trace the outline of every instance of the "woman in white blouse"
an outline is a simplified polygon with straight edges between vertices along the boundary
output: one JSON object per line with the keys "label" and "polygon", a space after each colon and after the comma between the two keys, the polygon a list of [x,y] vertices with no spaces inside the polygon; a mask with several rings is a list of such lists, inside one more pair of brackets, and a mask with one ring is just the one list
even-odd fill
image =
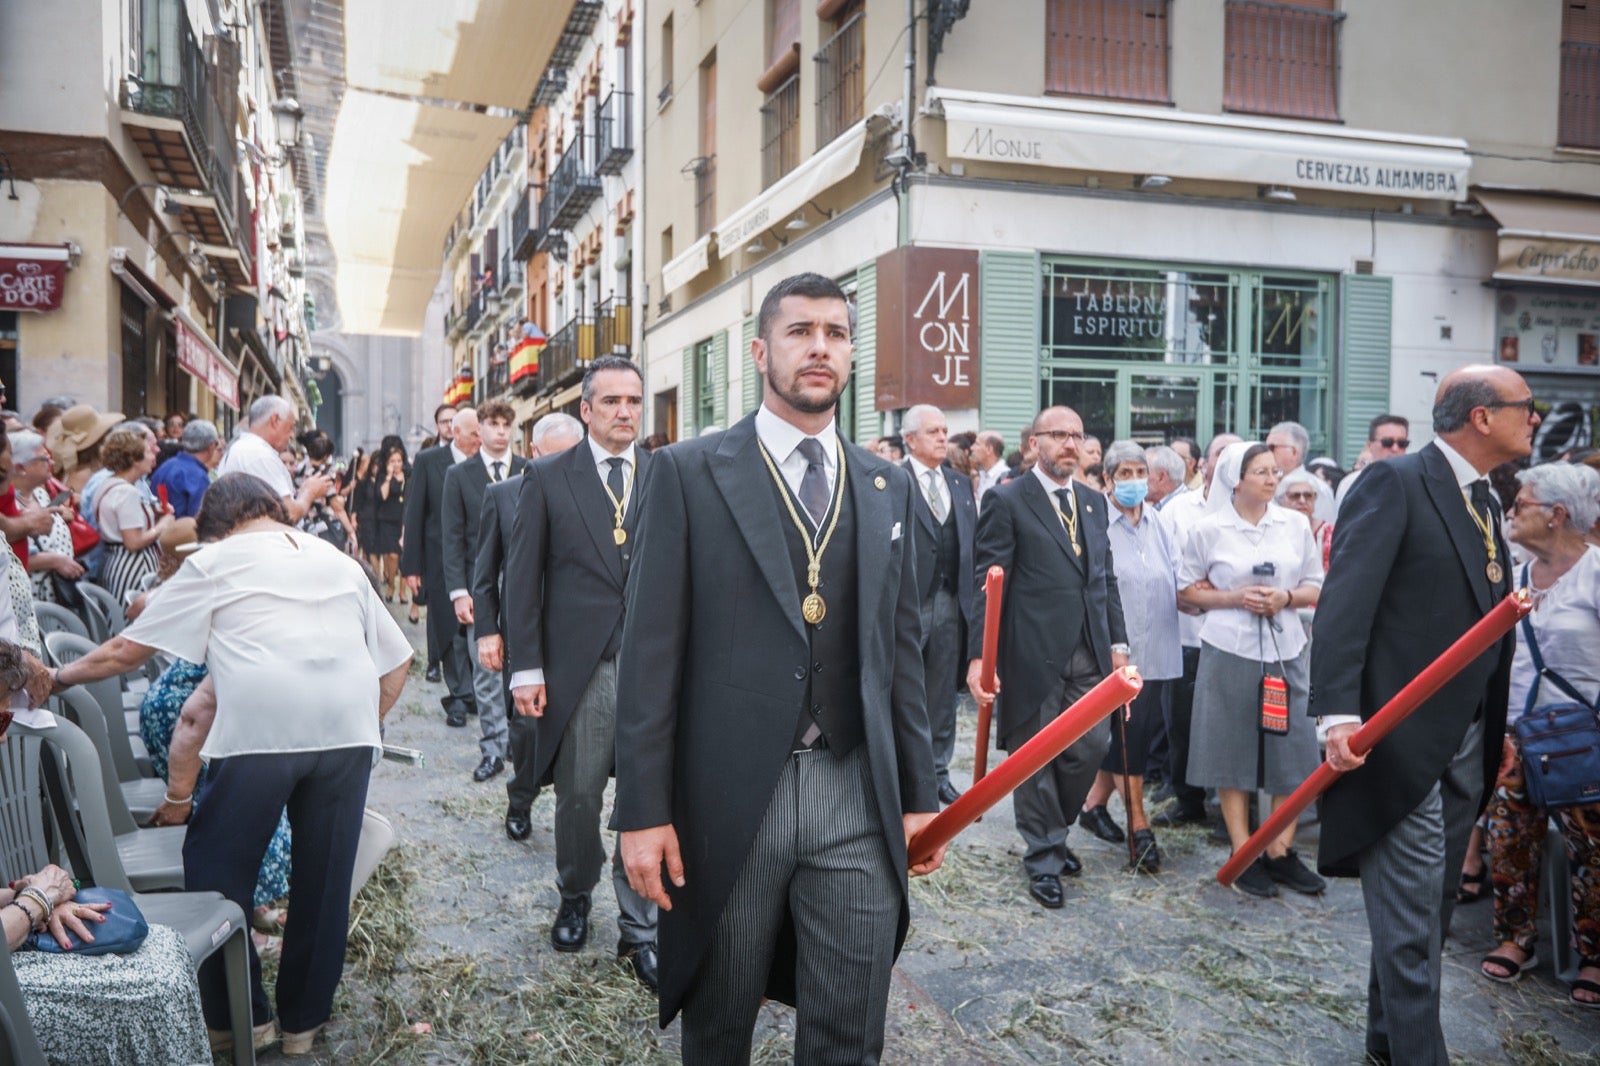
{"label": "woman in white blouse", "polygon": [[146,502],[134,483],[154,470],[156,454],[150,437],[137,430],[118,430],[108,435],[101,447],[102,460],[111,475],[95,495],[93,505],[106,552],[98,581],[123,604],[129,591],[137,590],[143,578],[156,572],[160,560],[158,540],[174,519],[171,507],[163,505],[158,509]]}
{"label": "woman in white blouse", "polygon": [[[1585,534],[1600,517],[1600,474],[1585,466],[1553,462],[1517,474],[1520,487],[1508,517],[1508,537],[1532,560],[1517,572],[1518,583],[1533,591],[1533,608],[1524,627],[1519,624],[1510,688],[1509,719],[1558,703],[1600,703],[1600,550],[1585,543]],[[1568,850],[1580,970],[1570,996],[1573,1005],[1600,1010],[1600,802],[1546,812],[1529,803],[1516,736],[1508,726],[1499,778],[1488,806],[1486,826],[1495,905],[1494,934],[1499,946],[1481,961],[1481,973],[1492,981],[1513,982],[1535,963],[1540,870],[1549,816],[1556,816]],[[1527,633],[1536,641],[1546,673],[1537,674]]]}
{"label": "woman in white blouse", "polygon": [[[277,1004],[285,1054],[306,1054],[331,1010],[344,959],[351,877],[371,768],[381,750],[380,723],[402,690],[413,651],[356,562],[321,540],[293,528],[275,490],[250,474],[224,475],[208,489],[197,521],[200,539],[217,542],[198,551],[150,599],[143,613],[123,634],[57,672],[58,686],[84,683],[133,670],[158,650],[208,667],[210,674],[184,708],[170,751],[168,800],[155,812],[156,825],[190,821],[184,851],[186,888],[219,891],[250,912],[257,871],[281,813],[287,807],[294,845],[290,890],[294,911],[283,941]],[[201,988],[208,1024],[218,1032],[227,1028],[227,1002],[220,970],[201,970]],[[251,946],[253,1021],[268,1039],[274,1024]],[[198,798],[194,795],[201,757],[209,761]]]}
{"label": "woman in white blouse", "polygon": [[[1308,715],[1308,638],[1295,609],[1316,605],[1324,574],[1321,553],[1304,518],[1272,503],[1280,477],[1272,451],[1265,444],[1244,442],[1225,448],[1207,504],[1208,513],[1194,525],[1178,580],[1180,603],[1204,611],[1187,777],[1193,785],[1216,787],[1231,845],[1238,850],[1250,836],[1248,808],[1250,793],[1265,789],[1278,804],[1317,767],[1318,754],[1314,730]],[[1279,883],[1305,894],[1321,893],[1326,884],[1294,853],[1292,825],[1235,882],[1240,889],[1255,896],[1276,897]],[[1288,686],[1287,733],[1268,736],[1261,732],[1262,707],[1261,686],[1265,673],[1285,678]]]}

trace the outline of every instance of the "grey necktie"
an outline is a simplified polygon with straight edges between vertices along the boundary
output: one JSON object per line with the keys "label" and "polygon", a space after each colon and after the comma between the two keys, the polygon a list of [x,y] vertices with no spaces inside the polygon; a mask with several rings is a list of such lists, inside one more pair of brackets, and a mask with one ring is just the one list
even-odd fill
{"label": "grey necktie", "polygon": [[820,528],[828,508],[830,496],[824,463],[824,451],[819,441],[808,436],[800,442],[797,449],[808,463],[802,478],[798,495],[810,518],[814,527]]}
{"label": "grey necktie", "polygon": [[945,520],[946,512],[939,486],[939,473],[935,470],[927,470],[924,475],[927,483],[926,494],[927,501],[937,524]]}
{"label": "grey necktie", "polygon": [[607,473],[606,482],[613,499],[620,506],[624,500],[624,494],[626,490],[623,471],[624,459],[620,457],[613,457],[605,460],[610,468]]}
{"label": "grey necktie", "polygon": [[503,479],[503,473],[504,461],[497,460],[492,462],[492,480],[497,483]]}

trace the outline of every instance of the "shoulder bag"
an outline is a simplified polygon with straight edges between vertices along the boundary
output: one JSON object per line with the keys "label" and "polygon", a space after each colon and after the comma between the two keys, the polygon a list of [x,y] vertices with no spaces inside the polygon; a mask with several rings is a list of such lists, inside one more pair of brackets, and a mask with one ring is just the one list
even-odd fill
{"label": "shoulder bag", "polygon": [[[1521,717],[1513,724],[1522,758],[1526,790],[1531,804],[1545,810],[1600,802],[1600,718],[1595,707],[1558,673],[1546,666],[1528,616],[1520,622],[1536,673]],[[1547,679],[1572,700],[1533,711],[1542,682]],[[1529,567],[1524,565],[1523,586],[1529,586]]]}

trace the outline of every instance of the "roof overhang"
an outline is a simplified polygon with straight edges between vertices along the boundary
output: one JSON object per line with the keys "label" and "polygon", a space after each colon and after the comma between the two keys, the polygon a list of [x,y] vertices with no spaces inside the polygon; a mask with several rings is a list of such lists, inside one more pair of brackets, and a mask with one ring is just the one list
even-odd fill
{"label": "roof overhang", "polygon": [[1541,194],[1536,191],[1474,187],[1474,197],[1500,223],[1495,279],[1569,285],[1600,286],[1600,198],[1594,198]]}

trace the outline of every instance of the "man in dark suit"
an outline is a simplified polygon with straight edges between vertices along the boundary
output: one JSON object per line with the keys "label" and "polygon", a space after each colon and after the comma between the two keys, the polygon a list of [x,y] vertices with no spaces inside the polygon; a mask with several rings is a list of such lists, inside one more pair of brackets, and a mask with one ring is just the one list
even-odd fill
{"label": "man in dark suit", "polygon": [[[1084,432],[1080,416],[1068,407],[1051,407],[1039,413],[1028,438],[1036,461],[1031,471],[988,492],[977,527],[975,557],[977,575],[998,564],[1006,571],[998,648],[995,715],[1001,749],[1015,751],[1113,670],[1127,664],[1128,644],[1108,537],[1108,509],[1103,496],[1072,478]],[[1103,721],[1013,792],[1014,818],[1026,845],[1024,864],[1034,899],[1052,910],[1064,904],[1060,875],[1078,876],[1082,864],[1067,845],[1067,836],[1110,744],[1109,723]],[[986,616],[982,583],[974,592],[974,622],[968,644],[968,686],[977,699],[987,698],[981,686],[981,660]]]}
{"label": "man in dark suit", "polygon": [[1351,755],[1348,736],[1511,591],[1511,566],[1499,509],[1485,476],[1497,465],[1529,455],[1538,418],[1528,385],[1511,369],[1475,365],[1452,372],[1440,382],[1433,410],[1434,441],[1416,453],[1369,465],[1345,501],[1335,531],[1328,574],[1318,606],[1311,662],[1311,711],[1326,737],[1328,762],[1345,773],[1322,798],[1319,866],[1326,875],[1360,875],[1372,942],[1366,1046],[1369,1055],[1384,1062],[1446,1066],[1448,1057],[1439,1017],[1441,940],[1447,931],[1470,829],[1492,788],[1502,750],[1514,633],[1466,667],[1361,760]]}
{"label": "man in dark suit", "polygon": [[[766,384],[763,405],[731,429],[661,451],[644,502],[643,532],[630,591],[619,694],[617,815],[630,882],[662,907],[661,1025],[683,1010],[683,1059],[690,1063],[747,1063],[753,1027],[763,995],[798,1004],[795,1061],[876,1061],[882,1049],[890,971],[908,926],[906,839],[938,810],[919,649],[919,600],[910,539],[913,487],[904,471],[840,438],[832,419],[850,371],[852,320],[837,284],[813,273],[779,281],[762,303],[751,355]],[[911,873],[929,872],[942,860],[942,852]]]}
{"label": "man in dark suit", "polygon": [[454,440],[417,453],[406,490],[401,567],[414,598],[421,589],[428,605],[427,632],[430,661],[440,661],[447,690],[442,702],[448,726],[464,727],[467,714],[475,712],[471,659],[466,645],[465,628],[457,619],[448,599],[444,572],[443,493],[445,475],[451,467],[476,455],[480,444],[476,412],[471,408],[461,408],[452,419]]}
{"label": "man in dark suit", "polygon": [[[562,901],[550,937],[555,950],[575,953],[587,940],[590,897],[606,857],[600,830],[603,793],[616,761],[617,665],[622,639],[625,589],[651,457],[635,445],[642,408],[642,376],[632,360],[614,355],[595,359],[584,376],[580,411],[589,431],[585,442],[565,453],[535,460],[523,477],[506,564],[506,651],[512,672],[511,685],[518,714],[537,718],[533,780],[554,783],[557,881]],[[613,884],[619,908],[619,957],[629,962],[641,983],[656,987],[656,909],[629,886],[619,855],[613,854]]]}
{"label": "man in dark suit", "polygon": [[922,649],[931,737],[941,803],[953,803],[961,794],[950,781],[949,766],[955,743],[957,694],[973,607],[973,542],[977,510],[971,480],[943,464],[948,452],[948,427],[942,411],[931,405],[916,405],[907,410],[901,424],[908,457],[904,463],[918,490],[913,497],[917,521],[913,527],[921,601]]}
{"label": "man in dark suit", "polygon": [[473,772],[473,781],[481,783],[502,772],[508,749],[507,709],[500,671],[482,666],[475,653],[476,645],[472,575],[480,538],[480,520],[487,488],[520,475],[527,461],[511,453],[510,444],[515,414],[504,400],[490,400],[476,409],[481,445],[475,461],[462,462],[447,470],[442,493],[442,550],[445,584],[455,620],[465,627],[465,641],[472,672],[472,684],[480,728],[480,762]]}
{"label": "man in dark suit", "polygon": [[[490,484],[484,493],[473,575],[472,594],[478,664],[502,678],[502,696],[508,709],[512,704],[504,647],[505,612],[502,592],[504,560],[512,537],[521,478]],[[531,806],[540,790],[533,759],[537,719],[510,713],[508,724],[508,748],[514,772],[506,785],[509,800],[504,826],[509,839],[523,841],[531,834]],[[578,444],[584,437],[583,424],[568,414],[557,412],[542,417],[530,432],[530,444],[534,458],[558,454]]]}

